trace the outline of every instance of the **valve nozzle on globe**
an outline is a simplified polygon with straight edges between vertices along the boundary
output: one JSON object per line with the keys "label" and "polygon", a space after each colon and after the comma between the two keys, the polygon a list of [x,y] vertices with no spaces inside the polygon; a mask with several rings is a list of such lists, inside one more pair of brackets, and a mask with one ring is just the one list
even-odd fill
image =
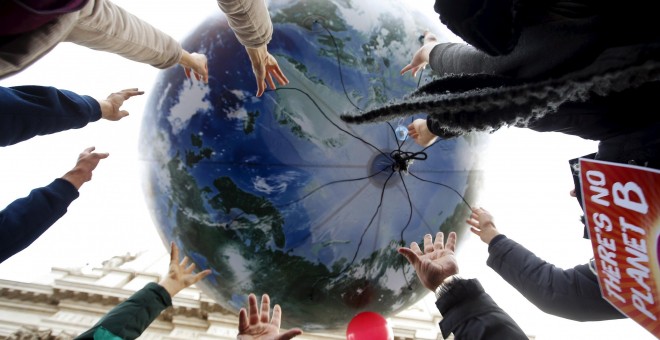
{"label": "valve nozzle on globe", "polygon": [[400,125],[395,129],[395,131],[396,137],[401,141],[405,141],[408,135],[408,131],[407,127]]}

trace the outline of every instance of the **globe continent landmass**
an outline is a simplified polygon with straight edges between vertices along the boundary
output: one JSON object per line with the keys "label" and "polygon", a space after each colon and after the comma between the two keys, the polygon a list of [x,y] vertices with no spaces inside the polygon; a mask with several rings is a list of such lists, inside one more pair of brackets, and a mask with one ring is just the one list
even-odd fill
{"label": "globe continent landmass", "polygon": [[442,31],[438,23],[396,1],[347,1],[313,0],[305,1],[271,1],[269,8],[274,26],[273,38],[268,47],[291,82],[258,98],[250,61],[220,12],[203,22],[183,43],[185,49],[205,53],[209,58],[209,85],[189,81],[177,70],[164,70],[153,90],[142,127],[140,149],[143,158],[146,198],[164,244],[174,240],[199,268],[211,268],[214,274],[197,284],[223,307],[235,313],[246,304],[248,293],[267,294],[284,309],[283,327],[300,327],[307,330],[337,330],[345,328],[353,316],[363,311],[375,311],[387,317],[401,311],[428,294],[405,259],[395,249],[415,241],[420,243],[424,234],[464,230],[470,202],[476,200],[481,180],[478,157],[486,137],[478,134],[439,142],[424,150],[409,139],[402,142],[396,138],[395,127],[408,124],[414,116],[383,124],[347,125],[338,118],[341,113],[384,103],[412,92],[418,85],[417,80],[398,73],[421,45],[417,39],[424,30]]}

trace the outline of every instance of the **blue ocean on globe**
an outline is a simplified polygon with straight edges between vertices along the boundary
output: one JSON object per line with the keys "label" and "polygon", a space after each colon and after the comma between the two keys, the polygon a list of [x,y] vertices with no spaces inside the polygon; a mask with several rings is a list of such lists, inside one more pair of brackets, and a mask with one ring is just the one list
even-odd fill
{"label": "blue ocean on globe", "polygon": [[419,282],[413,269],[397,251],[397,247],[421,242],[425,233],[458,231],[459,236],[465,231],[471,203],[477,200],[483,176],[478,160],[488,138],[480,134],[440,141],[428,148],[419,147],[410,137],[398,140],[395,128],[408,125],[411,120],[359,125],[346,124],[339,119],[341,113],[354,112],[401,97],[436,76],[425,71],[420,79],[398,74],[420,47],[419,37],[426,28],[442,36],[441,22],[397,0],[310,0],[302,1],[272,1],[268,4],[275,31],[268,47],[291,82],[257,98],[255,79],[245,49],[240,45],[220,11],[211,15],[182,42],[185,49],[206,54],[209,59],[209,84],[188,80],[178,68],[163,70],[152,90],[142,125],[140,149],[144,174],[144,193],[163,243],[174,241],[199,269],[212,268],[213,274],[197,285],[227,311],[233,314],[246,305],[248,293],[267,294],[284,309],[283,328],[300,327],[306,330],[342,330],[359,312],[372,311],[387,317],[406,309],[429,293]]}

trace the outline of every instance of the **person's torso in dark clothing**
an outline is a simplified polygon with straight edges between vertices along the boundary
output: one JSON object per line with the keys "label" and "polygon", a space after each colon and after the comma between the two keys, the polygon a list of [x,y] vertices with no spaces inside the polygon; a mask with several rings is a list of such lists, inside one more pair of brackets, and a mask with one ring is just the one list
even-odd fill
{"label": "person's torso in dark clothing", "polygon": [[48,23],[63,14],[69,13],[81,9],[89,0],[5,0],[0,2],[0,39],[29,32],[38,28]]}

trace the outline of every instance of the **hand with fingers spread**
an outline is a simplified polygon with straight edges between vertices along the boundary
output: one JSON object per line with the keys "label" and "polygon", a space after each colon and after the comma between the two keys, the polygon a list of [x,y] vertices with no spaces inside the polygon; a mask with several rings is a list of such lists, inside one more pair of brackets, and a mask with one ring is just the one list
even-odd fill
{"label": "hand with fingers spread", "polygon": [[92,152],[96,149],[93,146],[86,149],[81,153],[80,153],[75,167],[63,176],[61,178],[71,183],[76,189],[80,189],[83,184],[91,180],[93,171],[101,160],[106,158],[110,155],[107,153],[100,153]]}
{"label": "hand with fingers spread", "polygon": [[189,259],[186,255],[179,263],[179,249],[174,242],[171,242],[170,262],[168,274],[158,283],[167,290],[171,297],[174,297],[177,293],[186,288],[201,280],[210,274],[211,274],[211,270],[207,269],[196,274],[192,272],[195,270],[195,263],[188,264]]}
{"label": "hand with fingers spread", "polygon": [[431,52],[434,47],[440,43],[437,40],[436,36],[428,31],[425,31],[423,35],[423,45],[414,55],[412,61],[401,70],[400,74],[402,75],[409,71],[412,71],[412,76],[415,77],[420,70],[425,68],[425,67],[429,62]]}
{"label": "hand with fingers spread", "polygon": [[257,306],[257,297],[253,294],[248,295],[248,309],[242,308],[239,313],[239,332],[237,338],[239,340],[286,340],[291,339],[303,333],[300,329],[296,328],[289,330],[283,334],[279,334],[282,314],[281,307],[276,304],[273,309],[272,318],[269,318],[270,310],[270,299],[268,295],[264,294],[261,301],[261,310]]}
{"label": "hand with fingers spread", "polygon": [[427,147],[434,143],[437,140],[438,136],[434,135],[428,128],[426,119],[415,119],[412,123],[408,125],[408,135],[419,145],[423,147]]}
{"label": "hand with fingers spread", "polygon": [[144,94],[144,91],[140,91],[136,88],[129,88],[131,89],[126,89],[110,94],[106,99],[98,101],[100,105],[101,109],[101,114],[102,118],[112,121],[117,121],[129,115],[129,113],[125,110],[120,110],[120,108],[126,100],[134,96],[140,95]]}
{"label": "hand with fingers spread", "polygon": [[454,251],[455,251],[456,241],[457,236],[455,232],[450,232],[445,245],[444,240],[444,234],[438,231],[434,242],[431,234],[424,235],[424,250],[420,249],[416,242],[412,242],[410,248],[402,247],[398,248],[398,252],[403,255],[414,268],[420,280],[425,287],[432,291],[442,284],[445,279],[453,275],[458,274],[458,266]]}
{"label": "hand with fingers spread", "polygon": [[493,216],[489,212],[479,206],[478,208],[473,208],[470,217],[467,222],[471,227],[471,231],[478,236],[479,236],[482,241],[489,245],[493,238],[500,234],[495,226]]}
{"label": "hand with fingers spread", "polygon": [[259,97],[263,94],[268,85],[272,89],[276,89],[275,83],[273,80],[273,76],[279,84],[284,85],[288,84],[288,80],[281,70],[277,61],[268,51],[266,45],[262,45],[261,47],[254,48],[246,47],[246,50],[250,59],[257,84],[257,91],[256,96]]}

